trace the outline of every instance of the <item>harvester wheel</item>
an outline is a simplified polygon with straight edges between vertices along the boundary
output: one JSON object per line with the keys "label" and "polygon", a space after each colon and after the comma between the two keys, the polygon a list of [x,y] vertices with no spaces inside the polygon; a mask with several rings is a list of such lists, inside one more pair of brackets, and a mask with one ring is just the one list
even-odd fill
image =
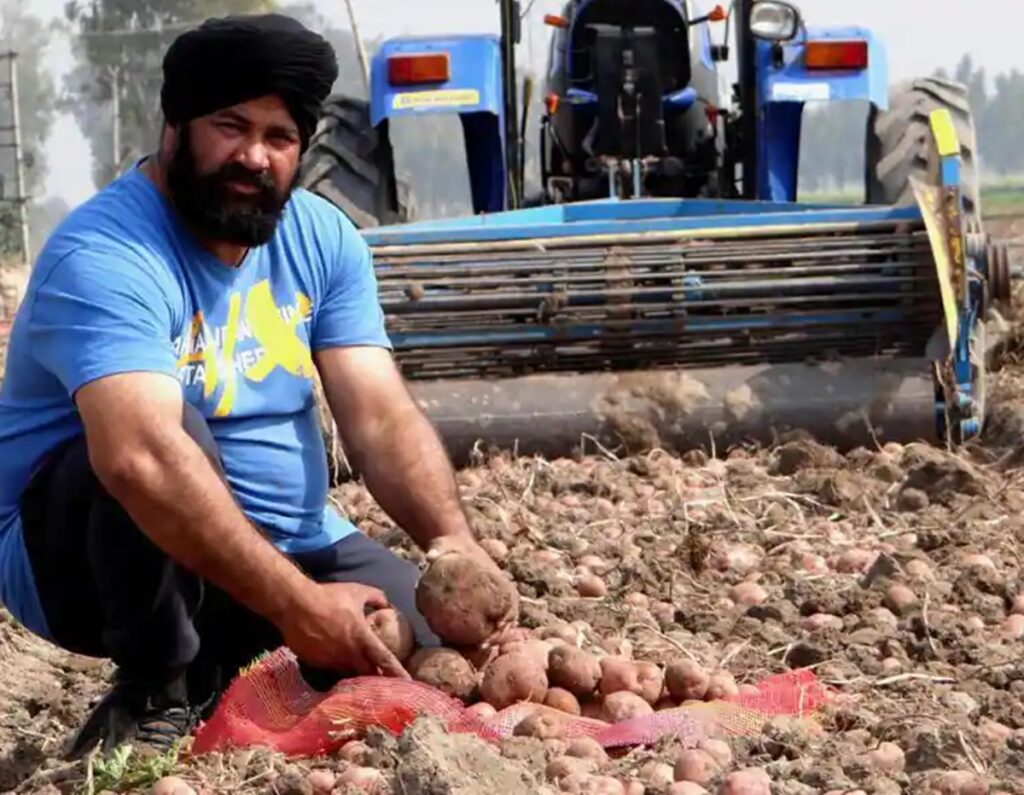
{"label": "harvester wheel", "polygon": [[939,185],[939,157],[930,126],[930,115],[933,110],[948,109],[952,115],[961,146],[961,176],[967,220],[980,219],[981,210],[975,126],[966,88],[960,84],[934,78],[922,78],[898,85],[893,91],[889,111],[880,111],[873,107],[868,119],[866,173],[866,199],[869,204],[912,205],[915,200],[910,180],[912,176],[927,184]]}
{"label": "harvester wheel", "polygon": [[320,123],[304,156],[300,174],[300,185],[326,199],[341,209],[357,227],[364,228],[403,222],[409,219],[405,186],[396,179],[392,149],[388,140],[371,125],[368,102],[335,94],[325,102]]}

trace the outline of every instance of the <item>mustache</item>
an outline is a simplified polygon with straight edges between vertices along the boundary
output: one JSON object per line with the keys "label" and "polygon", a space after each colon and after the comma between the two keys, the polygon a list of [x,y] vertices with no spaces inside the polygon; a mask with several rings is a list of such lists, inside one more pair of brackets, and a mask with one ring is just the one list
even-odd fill
{"label": "mustache", "polygon": [[223,185],[229,182],[236,182],[252,186],[263,191],[272,191],[276,188],[271,174],[267,171],[256,172],[239,163],[235,162],[224,165],[213,176],[214,181]]}

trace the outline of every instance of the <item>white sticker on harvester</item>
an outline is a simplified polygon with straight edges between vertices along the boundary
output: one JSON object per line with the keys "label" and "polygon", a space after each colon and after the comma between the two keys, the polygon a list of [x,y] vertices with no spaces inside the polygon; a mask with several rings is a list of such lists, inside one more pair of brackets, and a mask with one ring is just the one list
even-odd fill
{"label": "white sticker on harvester", "polygon": [[830,85],[826,83],[786,83],[778,82],[773,84],[772,97],[773,101],[797,101],[801,102],[816,101],[829,101],[831,96]]}

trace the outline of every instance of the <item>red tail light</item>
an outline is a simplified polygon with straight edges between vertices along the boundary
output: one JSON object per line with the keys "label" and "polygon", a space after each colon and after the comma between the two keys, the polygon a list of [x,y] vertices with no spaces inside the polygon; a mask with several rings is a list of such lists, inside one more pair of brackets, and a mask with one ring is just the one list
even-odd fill
{"label": "red tail light", "polygon": [[396,86],[447,82],[451,78],[450,67],[450,57],[448,53],[419,54],[396,56],[388,58],[388,79],[390,84]]}
{"label": "red tail light", "polygon": [[854,70],[867,68],[869,62],[867,41],[858,40],[848,41],[819,41],[809,42],[806,47],[805,64],[808,70]]}

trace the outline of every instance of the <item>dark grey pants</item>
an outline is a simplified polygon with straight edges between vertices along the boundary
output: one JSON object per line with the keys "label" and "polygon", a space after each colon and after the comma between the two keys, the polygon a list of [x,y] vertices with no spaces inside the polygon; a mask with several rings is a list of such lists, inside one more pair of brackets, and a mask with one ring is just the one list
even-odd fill
{"label": "dark grey pants", "polygon": [[[204,703],[227,685],[239,669],[263,652],[282,645],[277,628],[170,559],[142,533],[117,501],[106,492],[91,469],[84,437],[80,437],[55,450],[33,478],[21,501],[25,542],[43,608],[54,642],[70,651],[90,656],[112,658],[124,678],[158,683],[187,672],[191,702]],[[439,644],[415,606],[416,568],[358,532],[325,549],[291,556],[295,563],[317,582],[355,582],[379,588],[412,625],[420,646]],[[184,427],[219,467],[216,445],[203,418],[189,406]],[[327,688],[337,680],[337,674],[304,667],[303,674],[316,687]]]}

